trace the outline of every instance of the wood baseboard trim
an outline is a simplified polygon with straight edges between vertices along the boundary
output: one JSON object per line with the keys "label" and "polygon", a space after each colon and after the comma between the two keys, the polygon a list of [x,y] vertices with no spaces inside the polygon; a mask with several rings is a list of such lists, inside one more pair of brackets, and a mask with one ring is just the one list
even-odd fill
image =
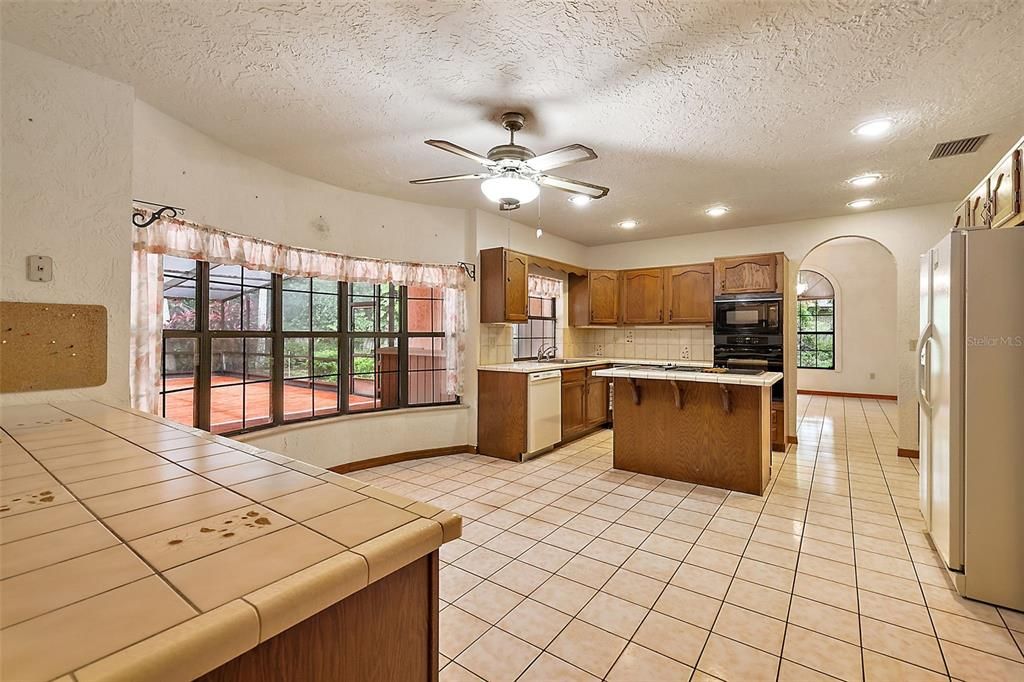
{"label": "wood baseboard trim", "polygon": [[476,454],[476,446],[468,445],[459,445],[411,451],[399,453],[361,460],[328,468],[331,471],[342,474],[374,467],[401,462],[446,455],[465,453]]}
{"label": "wood baseboard trim", "polygon": [[789,444],[798,444],[798,441],[797,436],[791,435],[786,437],[786,442]]}
{"label": "wood baseboard trim", "polygon": [[825,391],[798,389],[798,394],[814,395],[834,397],[844,397],[865,399],[888,400],[896,401],[899,396],[886,394],[855,393],[851,392]]}
{"label": "wood baseboard trim", "polygon": [[900,457],[915,458],[919,458],[919,449],[915,449],[897,448],[897,455]]}

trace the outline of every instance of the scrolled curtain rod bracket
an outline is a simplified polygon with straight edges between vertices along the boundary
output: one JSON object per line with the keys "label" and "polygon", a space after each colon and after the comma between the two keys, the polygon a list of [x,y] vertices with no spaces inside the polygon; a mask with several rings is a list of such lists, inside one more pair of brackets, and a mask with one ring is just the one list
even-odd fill
{"label": "scrolled curtain rod bracket", "polygon": [[462,261],[458,261],[458,265],[472,281],[476,281],[476,264]]}
{"label": "scrolled curtain rod bracket", "polygon": [[139,200],[133,200],[133,204],[143,204],[149,206],[155,207],[148,218],[142,210],[133,205],[132,222],[136,227],[144,228],[163,218],[174,218],[181,214],[185,213],[185,209],[183,208]]}

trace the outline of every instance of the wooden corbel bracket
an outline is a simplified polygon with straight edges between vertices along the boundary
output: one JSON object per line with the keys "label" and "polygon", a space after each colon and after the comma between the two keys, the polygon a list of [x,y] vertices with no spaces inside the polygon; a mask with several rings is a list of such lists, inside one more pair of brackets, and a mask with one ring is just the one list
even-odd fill
{"label": "wooden corbel bracket", "polygon": [[627,380],[629,385],[631,388],[632,398],[634,405],[639,405],[641,401],[640,392],[640,388],[635,378],[628,378]]}
{"label": "wooden corbel bracket", "polygon": [[723,409],[727,414],[731,412],[731,396],[728,387],[722,384],[719,384],[721,395]]}
{"label": "wooden corbel bracket", "polygon": [[674,391],[675,405],[677,409],[682,409],[684,405],[684,401],[685,387],[681,385],[681,382],[674,380],[669,380],[672,386]]}

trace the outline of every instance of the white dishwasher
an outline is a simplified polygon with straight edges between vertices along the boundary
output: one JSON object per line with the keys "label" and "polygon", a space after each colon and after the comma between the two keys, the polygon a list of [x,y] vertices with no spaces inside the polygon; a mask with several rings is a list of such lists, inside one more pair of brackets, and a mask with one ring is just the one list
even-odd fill
{"label": "white dishwasher", "polygon": [[554,370],[532,373],[528,376],[527,407],[527,451],[523,459],[528,459],[553,446],[561,440],[561,370]]}

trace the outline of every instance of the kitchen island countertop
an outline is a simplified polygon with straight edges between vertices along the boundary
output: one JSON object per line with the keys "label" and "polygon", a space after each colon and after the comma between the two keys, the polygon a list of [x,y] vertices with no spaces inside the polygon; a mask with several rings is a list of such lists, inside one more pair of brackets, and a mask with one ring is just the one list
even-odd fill
{"label": "kitchen island countertop", "polygon": [[595,371],[595,376],[613,378],[669,380],[743,385],[762,386],[770,386],[783,379],[783,374],[779,372],[764,372],[760,374],[739,374],[724,372],[712,372],[690,371],[649,367],[626,366]]}

